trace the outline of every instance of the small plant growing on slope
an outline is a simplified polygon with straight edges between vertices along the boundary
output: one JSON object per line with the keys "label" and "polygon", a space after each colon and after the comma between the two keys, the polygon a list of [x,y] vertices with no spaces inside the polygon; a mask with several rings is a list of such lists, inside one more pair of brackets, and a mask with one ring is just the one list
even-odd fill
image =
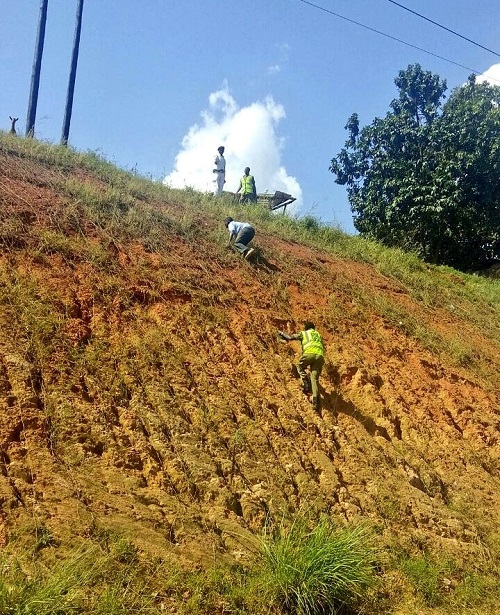
{"label": "small plant growing on slope", "polygon": [[322,613],[333,613],[344,606],[351,606],[362,598],[365,591],[374,581],[374,554],[369,545],[369,536],[367,530],[361,527],[353,528],[335,528],[330,520],[324,518],[311,530],[303,518],[296,518],[288,529],[281,527],[273,535],[265,534],[261,542],[263,564],[258,583],[271,604],[281,607],[286,612],[301,615],[318,615]]}

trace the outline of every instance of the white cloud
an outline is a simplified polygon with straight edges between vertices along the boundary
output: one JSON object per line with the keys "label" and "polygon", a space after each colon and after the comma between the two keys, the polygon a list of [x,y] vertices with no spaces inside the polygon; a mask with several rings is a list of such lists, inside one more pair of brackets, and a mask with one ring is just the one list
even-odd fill
{"label": "white cloud", "polygon": [[201,191],[214,191],[213,161],[220,145],[225,145],[226,171],[226,181],[225,190],[235,192],[245,167],[249,166],[256,182],[257,191],[273,193],[278,190],[288,193],[297,198],[295,211],[300,205],[302,200],[302,191],[298,180],[289,174],[282,163],[282,154],[284,147],[284,140],[277,135],[276,126],[285,116],[285,109],[270,96],[261,101],[255,102],[240,109],[229,91],[227,83],[224,83],[222,89],[209,95],[209,108],[201,112],[202,123],[191,126],[182,141],[180,150],[175,159],[174,169],[165,177],[164,183],[176,188],[182,188],[189,186]]}
{"label": "white cloud", "polygon": [[498,63],[493,65],[480,75],[475,78],[478,83],[485,81],[489,82],[491,86],[492,85],[500,85],[500,63]]}
{"label": "white cloud", "polygon": [[274,45],[275,50],[278,52],[279,60],[270,66],[268,66],[267,71],[269,75],[273,75],[279,73],[282,69],[282,65],[287,63],[290,49],[290,46],[286,43],[279,43]]}
{"label": "white cloud", "polygon": [[287,43],[279,43],[275,45],[275,46],[279,53],[282,61],[288,60],[288,56],[291,49],[290,45]]}

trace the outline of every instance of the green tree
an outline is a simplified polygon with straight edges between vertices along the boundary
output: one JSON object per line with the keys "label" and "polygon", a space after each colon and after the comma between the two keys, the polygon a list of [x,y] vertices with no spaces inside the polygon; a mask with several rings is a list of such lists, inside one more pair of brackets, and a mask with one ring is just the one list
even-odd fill
{"label": "green tree", "polygon": [[356,228],[364,235],[377,239],[385,244],[413,251],[429,262],[448,264],[462,269],[474,267],[500,254],[500,87],[476,83],[472,76],[465,86],[457,88],[445,103],[446,82],[416,64],[400,72],[395,81],[400,96],[391,103],[391,109],[383,119],[375,118],[371,124],[360,129],[357,114],[352,114],[347,123],[348,138],[343,149],[331,162],[330,169],[336,176],[336,182],[346,186]]}

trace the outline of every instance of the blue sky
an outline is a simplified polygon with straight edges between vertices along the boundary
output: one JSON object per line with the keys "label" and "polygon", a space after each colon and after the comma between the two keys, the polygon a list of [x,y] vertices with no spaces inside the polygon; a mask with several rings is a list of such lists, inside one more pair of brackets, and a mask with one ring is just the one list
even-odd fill
{"label": "blue sky", "polygon": [[[345,121],[354,112],[358,112],[362,126],[385,114],[397,93],[393,78],[410,64],[418,63],[447,80],[449,91],[465,82],[471,71],[385,37],[297,0],[134,0],[85,0],[80,51],[69,142],[75,149],[97,151],[120,166],[175,185],[182,183],[209,190],[213,185],[212,164],[218,145],[225,144],[228,168],[226,189],[236,190],[244,166],[251,166],[259,192],[281,189],[299,197],[298,215],[310,214],[354,232],[345,188],[337,185],[328,169],[331,158],[338,153],[346,138]],[[500,81],[500,57],[461,39],[404,10],[388,0],[310,0],[317,5],[483,73],[495,65],[493,76]],[[1,0],[0,43],[0,129],[9,130],[9,115],[18,117],[17,130],[24,135],[40,0]],[[61,135],[76,14],[76,0],[49,0],[45,42],[35,130],[38,138],[57,143]],[[500,52],[499,0],[403,0],[399,3],[495,51]]]}

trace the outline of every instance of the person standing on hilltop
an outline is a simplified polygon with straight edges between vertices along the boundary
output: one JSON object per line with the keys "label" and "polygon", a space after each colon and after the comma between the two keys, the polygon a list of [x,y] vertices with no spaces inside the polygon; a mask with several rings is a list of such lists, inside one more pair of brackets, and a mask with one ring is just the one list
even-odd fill
{"label": "person standing on hilltop", "polygon": [[213,169],[213,173],[217,174],[216,180],[216,189],[214,195],[218,196],[222,194],[225,180],[226,161],[223,154],[225,150],[224,146],[220,146],[218,149],[218,154],[215,158],[214,164],[216,168]]}
{"label": "person standing on hilltop", "polygon": [[231,217],[227,217],[224,221],[224,223],[229,232],[229,244],[248,260],[254,252],[254,249],[248,247],[248,243],[255,237],[255,230],[249,223],[234,221]]}
{"label": "person standing on hilltop", "polygon": [[254,176],[250,174],[250,167],[246,167],[244,170],[244,174],[240,181],[240,183],[236,193],[237,195],[241,191],[240,202],[243,203],[249,202],[256,203],[257,201],[257,195],[255,181]]}
{"label": "person standing on hilltop", "polygon": [[[311,321],[304,322],[304,329],[296,334],[289,335],[281,331],[277,331],[280,338],[286,341],[297,340],[301,342],[302,352],[297,365],[298,372],[302,382],[303,391],[306,393],[312,392],[312,403],[315,410],[319,409],[319,380],[324,364],[324,345],[322,337]],[[310,383],[306,371],[308,366],[310,370]]]}

